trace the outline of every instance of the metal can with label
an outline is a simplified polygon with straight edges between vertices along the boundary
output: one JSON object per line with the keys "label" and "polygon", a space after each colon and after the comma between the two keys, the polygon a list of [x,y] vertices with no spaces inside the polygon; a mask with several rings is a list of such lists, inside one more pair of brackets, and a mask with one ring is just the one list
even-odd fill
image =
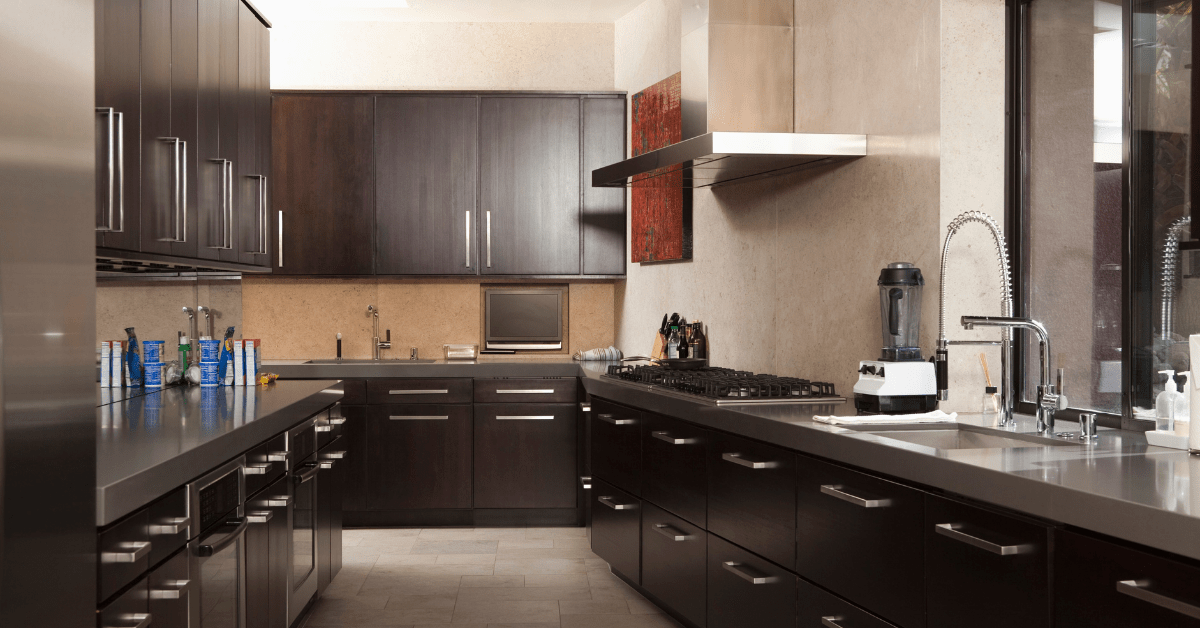
{"label": "metal can with label", "polygon": [[200,359],[201,363],[210,362],[214,363],[219,362],[221,341],[214,339],[202,339],[198,341],[200,346]]}
{"label": "metal can with label", "polygon": [[144,375],[144,380],[143,385],[148,388],[161,388],[163,385],[163,380],[165,365],[160,362],[148,362],[143,365]]}
{"label": "metal can with label", "polygon": [[219,373],[219,362],[202,362],[199,366],[201,371],[201,387],[215,387],[220,384]]}
{"label": "metal can with label", "polygon": [[143,353],[143,357],[146,364],[163,362],[163,350],[165,341],[148,341],[142,341]]}

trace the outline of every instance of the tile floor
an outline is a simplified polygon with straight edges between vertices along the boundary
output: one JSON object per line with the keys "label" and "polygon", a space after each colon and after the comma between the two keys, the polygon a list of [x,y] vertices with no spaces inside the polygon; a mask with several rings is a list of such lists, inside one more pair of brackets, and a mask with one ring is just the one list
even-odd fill
{"label": "tile floor", "polygon": [[680,625],[610,573],[607,563],[591,552],[583,528],[440,528],[436,529],[349,529],[344,532],[343,568],[309,615],[305,628],[357,627],[361,626],[485,628],[675,628]]}

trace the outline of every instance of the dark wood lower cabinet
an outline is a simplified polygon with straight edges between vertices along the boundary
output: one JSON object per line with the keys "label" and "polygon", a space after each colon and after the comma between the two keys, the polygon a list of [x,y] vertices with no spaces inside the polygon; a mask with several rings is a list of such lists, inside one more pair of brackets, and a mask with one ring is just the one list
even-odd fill
{"label": "dark wood lower cabinet", "polygon": [[142,621],[146,619],[149,612],[148,597],[148,576],[140,579],[126,591],[111,601],[99,610],[98,615],[100,628],[117,628],[127,626],[137,626]]}
{"label": "dark wood lower cabinet", "polygon": [[707,529],[780,565],[794,565],[796,548],[796,455],[785,450],[737,437],[720,434],[711,441],[708,456],[708,496]]}
{"label": "dark wood lower cabinet", "polygon": [[[970,625],[977,628],[1045,627],[1050,625],[1050,530],[1048,526],[930,495],[926,499],[925,531],[927,628],[950,628],[963,626],[964,618],[970,618]],[[1151,625],[1143,622],[1128,625]]]}
{"label": "dark wood lower cabinet", "polygon": [[707,504],[707,479],[704,474],[706,449],[711,438],[710,432],[667,417],[646,414],[642,437],[642,497],[700,527],[706,526]]}
{"label": "dark wood lower cabinet", "polygon": [[286,504],[289,499],[288,482],[290,477],[284,476],[247,500],[246,509],[247,514],[269,513],[269,519],[264,523],[252,523],[246,532],[247,590],[247,628],[266,627],[275,628],[286,627],[290,564],[290,531]]}
{"label": "dark wood lower cabinet", "polygon": [[1054,627],[1059,628],[1195,628],[1200,626],[1200,564],[1180,560],[1071,532],[1061,531],[1056,534],[1054,570]]}
{"label": "dark wood lower cabinet", "polygon": [[577,468],[576,447],[578,415],[577,406],[573,404],[476,404],[474,410],[475,436],[473,486],[475,508],[575,508],[577,504],[576,472]]}
{"label": "dark wood lower cabinet", "polygon": [[799,611],[798,628],[894,628],[894,625],[875,616],[859,607],[800,578],[798,582],[797,606]]}
{"label": "dark wood lower cabinet", "polygon": [[317,460],[321,467],[317,479],[316,533],[317,537],[316,549],[318,553],[318,594],[322,594],[340,569],[341,563],[342,529],[342,514],[341,505],[343,498],[342,491],[343,479],[342,464],[347,454],[343,438],[338,438],[317,453]]}
{"label": "dark wood lower cabinet", "polygon": [[401,405],[371,406],[368,411],[367,484],[367,509],[372,510],[439,509],[468,509],[472,507],[472,405],[411,404]]}
{"label": "dark wood lower cabinet", "polygon": [[342,427],[342,438],[346,455],[340,466],[343,477],[343,491],[342,506],[344,511],[357,512],[366,510],[367,492],[368,429],[367,406],[363,405],[355,406],[342,405],[342,414],[346,421]]}
{"label": "dark wood lower cabinet", "polygon": [[592,444],[592,469],[595,476],[636,495],[640,495],[642,470],[641,437],[643,414],[638,411],[596,398],[592,404],[590,424],[590,437]]}
{"label": "dark wood lower cabinet", "polygon": [[792,628],[796,625],[797,609],[797,577],[766,560],[709,533],[708,538],[707,583],[707,628]]}
{"label": "dark wood lower cabinet", "polygon": [[705,531],[649,503],[644,501],[641,536],[642,552],[641,586],[661,602],[696,626],[702,628],[706,625],[707,535]]}
{"label": "dark wood lower cabinet", "polygon": [[592,486],[592,509],[591,550],[610,564],[611,569],[635,583],[640,583],[641,527],[642,504],[639,499],[602,481],[596,480]]}
{"label": "dark wood lower cabinet", "polygon": [[148,606],[155,628],[189,628],[189,608],[193,588],[190,575],[190,558],[187,550],[183,549],[153,570],[148,576],[149,600]]}
{"label": "dark wood lower cabinet", "polygon": [[[270,520],[252,523],[247,528],[245,534],[246,620],[246,628],[269,628],[271,624],[270,612],[271,542],[269,523],[275,518],[272,512]],[[245,513],[250,517],[261,517],[266,511],[249,510]]]}

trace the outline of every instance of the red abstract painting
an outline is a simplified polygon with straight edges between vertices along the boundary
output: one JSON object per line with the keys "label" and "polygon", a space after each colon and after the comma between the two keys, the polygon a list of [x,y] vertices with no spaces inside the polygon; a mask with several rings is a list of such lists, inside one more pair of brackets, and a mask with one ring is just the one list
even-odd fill
{"label": "red abstract painting", "polygon": [[[685,260],[692,258],[692,223],[691,190],[683,188],[684,172],[677,164],[635,177],[631,184],[631,261],[635,263]],[[682,141],[680,90],[680,73],[672,76],[633,95],[631,124],[632,154],[635,156]]]}

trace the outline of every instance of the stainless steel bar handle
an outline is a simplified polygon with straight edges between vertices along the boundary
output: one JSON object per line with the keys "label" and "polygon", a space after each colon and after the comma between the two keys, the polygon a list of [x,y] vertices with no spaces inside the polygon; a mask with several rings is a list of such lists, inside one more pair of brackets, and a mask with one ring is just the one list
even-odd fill
{"label": "stainless steel bar handle", "polygon": [[731,572],[750,583],[754,585],[770,584],[776,582],[777,578],[770,576],[756,575],[746,570],[743,564],[732,561],[726,561],[721,564],[724,569]]}
{"label": "stainless steel bar handle", "polygon": [[180,203],[181,209],[178,218],[178,223],[177,242],[187,242],[187,236],[188,194],[187,159],[187,142],[183,139],[179,140],[180,164],[181,171],[180,178]]}
{"label": "stainless steel bar handle", "polygon": [[269,511],[262,511],[258,512],[253,512],[247,513],[246,518],[247,521],[252,524],[267,523],[272,519],[273,513]]}
{"label": "stainless steel bar handle", "polygon": [[592,487],[592,482],[593,478],[590,476],[580,476],[580,481],[582,489],[586,490],[590,490]]}
{"label": "stainless steel bar handle", "polygon": [[498,394],[554,394],[556,390],[552,389],[498,389],[494,392]]}
{"label": "stainless steel bar handle", "polygon": [[118,621],[130,623],[120,626],[111,626],[107,625],[102,628],[147,628],[152,624],[153,616],[149,613],[130,613],[119,616]]}
{"label": "stainless steel bar handle", "polygon": [[190,580],[175,580],[165,582],[164,584],[171,587],[170,589],[151,589],[149,592],[149,599],[170,600],[177,599],[181,599],[183,592],[190,586]]}
{"label": "stainless steel bar handle", "polygon": [[259,216],[260,223],[259,230],[259,254],[268,254],[268,238],[267,234],[268,230],[268,221],[267,214],[268,210],[267,193],[267,176],[260,174],[259,183],[260,186],[259,193],[260,215]]}
{"label": "stainless steel bar handle", "polygon": [[229,238],[229,223],[231,219],[229,187],[229,178],[230,174],[228,168],[229,160],[218,158],[212,158],[207,161],[217,164],[221,172],[220,185],[220,199],[219,204],[220,226],[219,231],[220,242],[215,244],[210,243],[206,248],[219,249],[226,249]]}
{"label": "stainless steel bar handle", "polygon": [[329,470],[333,468],[334,464],[334,460],[325,460],[318,463],[320,469]]}
{"label": "stainless steel bar handle", "polygon": [[471,268],[471,257],[470,223],[471,211],[466,209],[465,216],[465,268]]}
{"label": "stainless steel bar handle", "polygon": [[655,524],[653,527],[654,531],[662,535],[675,542],[680,542],[688,540],[691,536],[679,530],[668,524]]}
{"label": "stainless steel bar handle", "polygon": [[284,267],[284,252],[283,241],[284,227],[283,223],[284,219],[284,214],[283,210],[278,210],[278,237],[277,241],[278,257],[278,265],[280,268]]}
{"label": "stainless steel bar handle", "polygon": [[125,551],[111,552],[101,552],[101,563],[134,563],[146,557],[151,551],[151,543],[143,541],[121,543],[118,548]]}
{"label": "stainless steel bar handle", "polygon": [[106,117],[107,123],[107,132],[106,143],[107,149],[106,166],[108,182],[106,210],[107,216],[107,222],[96,226],[96,231],[107,232],[113,230],[115,219],[117,170],[116,159],[116,111],[110,107],[97,107],[96,112]]}
{"label": "stainless steel bar handle", "polygon": [[289,456],[288,452],[284,451],[282,452],[272,452],[268,453],[265,457],[266,461],[271,462],[286,462]]}
{"label": "stainless steel bar handle", "polygon": [[389,417],[389,419],[394,421],[407,420],[448,420],[450,416],[400,416],[394,415]]}
{"label": "stainless steel bar handle", "polygon": [[596,416],[601,420],[616,425],[632,425],[635,421],[632,419],[617,419],[611,414],[607,414],[601,413]]}
{"label": "stainless steel bar handle", "polygon": [[651,433],[652,437],[654,438],[673,445],[679,445],[690,444],[695,441],[692,439],[680,438],[672,437],[667,431],[656,431]]}
{"label": "stainless steel bar handle", "polygon": [[225,160],[226,178],[226,205],[225,240],[224,249],[231,250],[234,248],[233,236],[234,230],[233,226],[234,208],[234,166],[232,160]]}
{"label": "stainless steel bar handle", "polygon": [[152,524],[148,526],[148,534],[154,536],[175,535],[189,529],[191,519],[188,517],[181,517],[166,520],[157,524]]}
{"label": "stainless steel bar handle", "polygon": [[486,264],[488,268],[492,268],[492,246],[491,223],[491,212],[489,209],[486,213],[486,253],[487,257]]}
{"label": "stainless steel bar handle", "polygon": [[314,430],[318,433],[327,433],[333,431],[333,426],[329,425],[317,425]]}
{"label": "stainless steel bar handle", "polygon": [[778,467],[777,463],[769,461],[751,461],[746,459],[739,453],[722,453],[723,460],[751,469],[766,469]]}
{"label": "stainless steel bar handle", "polygon": [[430,394],[449,394],[449,389],[416,389],[414,390],[389,390],[389,395],[407,395]]}
{"label": "stainless steel bar handle", "polygon": [[966,533],[961,531],[961,524],[947,523],[935,525],[935,532],[939,534],[1001,556],[1015,555],[1027,553],[1032,550],[1031,546],[1026,544],[1012,545],[1000,545]]}
{"label": "stainless steel bar handle", "polygon": [[347,451],[343,450],[335,451],[328,452],[321,454],[323,458],[330,460],[340,460],[345,458]]}
{"label": "stainless steel bar handle", "polygon": [[265,463],[263,464],[246,465],[243,470],[244,475],[267,475],[273,467],[273,463]]}
{"label": "stainless steel bar handle", "polygon": [[861,497],[845,491],[846,487],[839,485],[821,485],[820,492],[855,505],[866,508],[878,508],[891,506],[893,502],[889,499],[874,499]]}
{"label": "stainless steel bar handle", "polygon": [[1116,588],[1118,592],[1170,611],[1200,620],[1200,607],[1151,591],[1148,587],[1152,584],[1147,580],[1126,580],[1117,582]]}
{"label": "stainless steel bar handle", "polygon": [[556,417],[552,415],[499,415],[495,417],[498,420],[552,420]]}
{"label": "stainless steel bar handle", "polygon": [[347,419],[344,417],[331,417],[328,421],[329,424],[334,426],[338,425],[342,425],[346,423]]}
{"label": "stainless steel bar handle", "polygon": [[636,504],[625,504],[617,503],[612,496],[603,496],[596,498],[600,503],[609,507],[615,510],[631,510],[636,508]]}
{"label": "stainless steel bar handle", "polygon": [[158,236],[158,241],[175,242],[181,242],[180,233],[180,215],[183,210],[182,203],[182,187],[183,167],[181,163],[182,155],[180,138],[174,137],[158,137],[159,141],[172,144],[172,186],[173,196],[171,201],[172,211],[172,222],[169,236]]}
{"label": "stainless steel bar handle", "polygon": [[821,618],[822,625],[826,628],[845,628],[836,622],[841,622],[844,618],[837,616],[827,616]]}
{"label": "stainless steel bar handle", "polygon": [[286,495],[281,496],[277,496],[266,498],[259,503],[264,507],[279,508],[290,506],[292,498]]}

